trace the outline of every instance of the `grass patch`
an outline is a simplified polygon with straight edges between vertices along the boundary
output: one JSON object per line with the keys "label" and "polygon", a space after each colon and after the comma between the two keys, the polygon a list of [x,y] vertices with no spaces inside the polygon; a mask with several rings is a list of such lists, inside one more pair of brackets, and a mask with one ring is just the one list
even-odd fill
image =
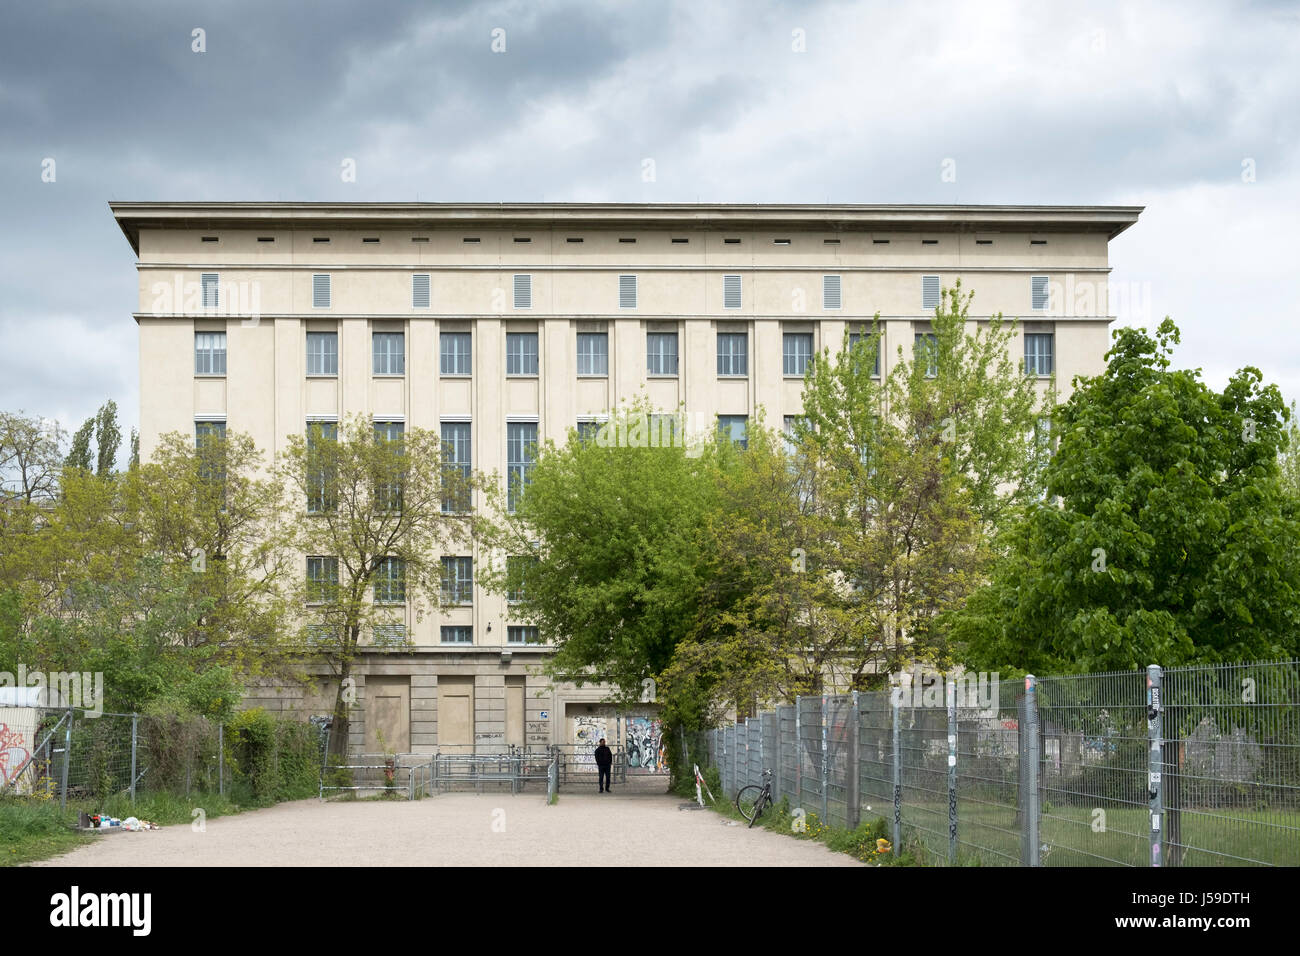
{"label": "grass patch", "polygon": [[76,811],[62,811],[57,802],[35,801],[17,797],[4,797],[0,802],[0,866],[11,866],[48,858],[77,847],[92,839],[75,831]]}

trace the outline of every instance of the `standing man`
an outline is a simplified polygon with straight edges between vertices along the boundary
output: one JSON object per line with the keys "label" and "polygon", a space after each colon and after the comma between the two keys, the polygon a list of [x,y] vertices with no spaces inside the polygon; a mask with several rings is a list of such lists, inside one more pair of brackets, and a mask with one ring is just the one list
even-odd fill
{"label": "standing man", "polygon": [[606,744],[606,738],[600,738],[599,744],[593,753],[598,770],[599,792],[609,792],[611,788],[610,784],[612,760],[612,752]]}

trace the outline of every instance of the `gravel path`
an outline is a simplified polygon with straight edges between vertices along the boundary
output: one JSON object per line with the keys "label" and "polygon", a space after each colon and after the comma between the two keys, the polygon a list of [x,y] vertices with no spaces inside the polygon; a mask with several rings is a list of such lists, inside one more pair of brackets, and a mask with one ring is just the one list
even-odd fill
{"label": "gravel path", "polygon": [[206,832],[196,833],[187,824],[146,832],[108,834],[61,857],[34,865],[53,866],[208,866],[578,865],[858,866],[859,862],[814,843],[734,824],[712,811],[682,811],[682,798],[659,795],[611,795],[562,793],[557,805],[547,806],[542,795],[482,795],[454,792],[415,802],[338,802],[300,801],[207,821]]}

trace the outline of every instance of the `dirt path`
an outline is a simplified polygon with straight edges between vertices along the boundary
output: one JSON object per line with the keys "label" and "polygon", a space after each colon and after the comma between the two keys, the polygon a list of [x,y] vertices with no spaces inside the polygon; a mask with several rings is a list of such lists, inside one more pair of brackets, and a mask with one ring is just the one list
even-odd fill
{"label": "dirt path", "polygon": [[578,865],[856,866],[857,861],[816,844],[761,830],[731,824],[712,811],[682,811],[680,798],[658,795],[561,794],[558,805],[546,806],[541,795],[480,795],[456,792],[413,802],[298,802],[207,821],[205,832],[197,833],[184,824],[149,832],[108,834],[61,857],[36,866],[211,866]]}

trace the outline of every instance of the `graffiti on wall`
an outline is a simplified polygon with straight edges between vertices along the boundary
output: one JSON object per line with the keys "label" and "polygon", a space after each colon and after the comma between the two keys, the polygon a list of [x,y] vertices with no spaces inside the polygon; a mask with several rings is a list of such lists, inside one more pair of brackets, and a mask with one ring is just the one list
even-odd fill
{"label": "graffiti on wall", "polygon": [[625,749],[629,770],[650,773],[662,773],[667,771],[663,744],[661,720],[647,717],[627,717],[625,721]]}
{"label": "graffiti on wall", "polygon": [[583,715],[573,717],[574,762],[580,765],[595,766],[594,752],[601,738],[609,739],[606,727],[606,719],[602,716]]}
{"label": "graffiti on wall", "polygon": [[9,724],[0,724],[0,781],[7,786],[26,763],[30,755],[24,744],[25,740],[22,732],[10,729]]}

